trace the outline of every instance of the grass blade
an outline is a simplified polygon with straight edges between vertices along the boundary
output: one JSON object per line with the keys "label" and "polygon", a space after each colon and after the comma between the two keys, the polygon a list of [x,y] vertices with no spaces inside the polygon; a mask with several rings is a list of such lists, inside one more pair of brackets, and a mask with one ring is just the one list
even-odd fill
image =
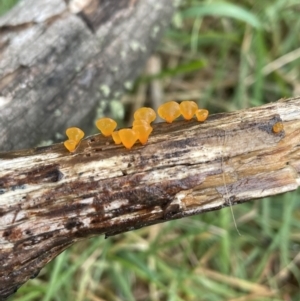
{"label": "grass blade", "polygon": [[257,17],[253,14],[245,9],[239,6],[229,3],[225,3],[219,2],[221,3],[205,3],[194,6],[187,9],[182,12],[182,18],[200,17],[209,16],[228,17],[236,19],[247,23],[255,28],[261,28],[261,23]]}

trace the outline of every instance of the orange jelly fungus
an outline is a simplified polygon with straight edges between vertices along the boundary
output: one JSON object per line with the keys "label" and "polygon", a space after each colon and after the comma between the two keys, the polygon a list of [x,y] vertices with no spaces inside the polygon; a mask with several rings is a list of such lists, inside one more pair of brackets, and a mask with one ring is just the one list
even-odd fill
{"label": "orange jelly fungus", "polygon": [[128,149],[131,149],[132,147],[138,139],[138,134],[135,130],[131,129],[122,129],[120,130],[119,131],[119,136],[123,145]]}
{"label": "orange jelly fungus", "polygon": [[140,125],[145,126],[150,126],[148,122],[144,120],[134,120],[132,124],[134,126],[132,127]]}
{"label": "orange jelly fungus", "polygon": [[111,136],[113,132],[117,126],[117,124],[113,119],[109,118],[101,118],[96,121],[96,125],[97,127],[105,137]]}
{"label": "orange jelly fungus", "polygon": [[121,139],[119,135],[119,133],[120,132],[116,131],[112,133],[112,137],[116,145],[117,144],[121,144],[122,143]]}
{"label": "orange jelly fungus", "polygon": [[193,101],[182,101],[180,104],[180,111],[184,118],[184,119],[189,120],[191,120],[193,117],[198,108],[198,105]]}
{"label": "orange jelly fungus", "polygon": [[71,127],[66,130],[66,134],[69,139],[70,140],[74,140],[72,141],[79,142],[84,136],[84,132],[80,129],[76,127]]}
{"label": "orange jelly fungus", "polygon": [[205,121],[207,118],[209,114],[208,110],[204,109],[199,109],[195,112],[197,120],[201,122]]}
{"label": "orange jelly fungus", "polygon": [[163,104],[158,108],[158,115],[163,119],[167,121],[165,122],[171,123],[177,118],[180,116],[180,107],[178,103],[174,101],[170,101]]}
{"label": "orange jelly fungus", "polygon": [[282,122],[278,122],[274,124],[272,128],[272,131],[275,133],[280,133],[282,130],[283,132],[284,126]]}
{"label": "orange jelly fungus", "polygon": [[78,144],[79,143],[73,140],[66,140],[64,143],[64,145],[67,149],[68,151],[73,152],[75,151]]}
{"label": "orange jelly fungus", "polygon": [[150,124],[152,122],[156,119],[156,115],[155,111],[151,108],[147,107],[143,107],[139,109],[134,113],[134,119],[137,120],[143,120]]}
{"label": "orange jelly fungus", "polygon": [[133,130],[137,132],[138,134],[138,139],[144,146],[148,140],[149,136],[151,133],[153,129],[150,125],[135,125],[134,127],[133,125]]}

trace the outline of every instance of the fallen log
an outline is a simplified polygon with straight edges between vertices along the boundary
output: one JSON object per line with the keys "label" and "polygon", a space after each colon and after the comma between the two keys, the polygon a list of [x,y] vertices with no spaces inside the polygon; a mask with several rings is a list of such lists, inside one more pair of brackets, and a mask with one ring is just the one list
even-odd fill
{"label": "fallen log", "polygon": [[145,146],[137,144],[130,150],[113,143],[112,139],[97,135],[85,138],[75,153],[69,153],[61,143],[45,147],[0,154],[0,297],[3,299],[13,293],[27,280],[37,276],[41,268],[64,250],[77,241],[93,236],[103,234],[107,237],[146,226],[222,208],[250,200],[278,194],[297,189],[299,184],[300,160],[300,97],[267,104],[263,106],[235,112],[212,115],[203,124],[196,121],[177,121],[171,124],[163,123],[155,124],[153,133]]}

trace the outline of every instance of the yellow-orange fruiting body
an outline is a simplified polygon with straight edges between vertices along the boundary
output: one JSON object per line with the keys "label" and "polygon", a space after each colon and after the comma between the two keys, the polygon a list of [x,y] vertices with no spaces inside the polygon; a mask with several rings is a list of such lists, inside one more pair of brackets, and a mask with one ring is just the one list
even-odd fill
{"label": "yellow-orange fruiting body", "polygon": [[207,118],[209,114],[208,110],[204,109],[199,109],[195,112],[197,120],[201,122],[205,121]]}
{"label": "yellow-orange fruiting body", "polygon": [[121,144],[122,143],[121,139],[119,135],[119,133],[120,132],[116,131],[112,133],[112,137],[116,145],[117,144]]}
{"label": "yellow-orange fruiting body", "polygon": [[151,108],[145,107],[141,107],[143,108],[139,108],[134,114],[134,119],[137,120],[143,120],[150,124],[152,122],[156,119],[156,115],[155,111]]}
{"label": "yellow-orange fruiting body", "polygon": [[134,127],[133,125],[133,130],[137,132],[138,134],[138,138],[141,143],[141,144],[145,145],[148,140],[148,138],[151,133],[153,129],[150,125],[135,125]]}
{"label": "yellow-orange fruiting body", "polygon": [[282,122],[278,122],[274,124],[272,128],[272,130],[274,133],[278,133],[282,131],[283,131],[284,127],[283,123]]}
{"label": "yellow-orange fruiting body", "polygon": [[174,101],[170,101],[163,104],[158,108],[158,115],[163,119],[167,121],[165,122],[171,123],[177,118],[180,116],[180,107],[178,103]]}
{"label": "yellow-orange fruiting body", "polygon": [[198,105],[193,101],[182,101],[179,106],[180,106],[180,111],[184,118],[184,119],[189,120],[191,120],[193,117],[195,113],[198,108]]}
{"label": "yellow-orange fruiting body", "polygon": [[150,126],[148,122],[144,120],[134,120],[132,124],[134,126],[132,127],[139,125],[146,126]]}
{"label": "yellow-orange fruiting body", "polygon": [[70,141],[71,140],[78,142],[84,137],[84,132],[80,129],[76,127],[71,127],[66,130],[66,134]]}
{"label": "yellow-orange fruiting body", "polygon": [[101,118],[96,121],[96,125],[97,127],[105,137],[107,137],[111,135],[117,126],[117,124],[113,119],[109,118]]}
{"label": "yellow-orange fruiting body", "polygon": [[119,136],[123,145],[128,149],[131,149],[132,147],[138,139],[138,134],[135,130],[131,129],[122,129],[120,130],[119,131]]}
{"label": "yellow-orange fruiting body", "polygon": [[77,146],[79,142],[78,140],[78,142],[73,140],[66,140],[64,143],[64,145],[67,149],[68,150],[71,152],[74,152],[75,151]]}

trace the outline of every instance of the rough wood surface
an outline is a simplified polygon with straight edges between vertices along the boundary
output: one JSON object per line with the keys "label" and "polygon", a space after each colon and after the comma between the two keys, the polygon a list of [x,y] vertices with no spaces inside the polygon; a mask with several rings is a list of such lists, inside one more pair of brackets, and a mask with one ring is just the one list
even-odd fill
{"label": "rough wood surface", "polygon": [[[170,220],[221,208],[250,200],[297,189],[300,182],[299,176],[300,168],[300,98],[294,98],[251,109],[225,114],[212,115],[205,123],[177,121],[172,124],[161,123],[154,125],[154,130],[147,144],[143,146],[137,144],[130,150],[114,144],[111,139],[98,135],[84,139],[75,154],[68,153],[61,143],[47,147],[0,154],[0,296],[4,298],[16,290],[19,286],[30,278],[35,277],[43,266],[74,242],[95,235],[103,234],[107,237],[123,232]],[[277,133],[273,133],[272,126],[278,122],[284,123],[284,130]]]}
{"label": "rough wood surface", "polygon": [[65,128],[76,125],[86,130],[92,125],[97,107],[101,107],[101,112],[106,114],[110,113],[112,100],[117,102],[125,89],[131,87],[134,80],[144,66],[145,61],[156,45],[163,31],[169,23],[177,1],[161,0],[120,0],[116,1],[106,0],[21,0],[16,6],[0,19],[0,151],[25,148],[36,146],[43,140],[57,141]]}

